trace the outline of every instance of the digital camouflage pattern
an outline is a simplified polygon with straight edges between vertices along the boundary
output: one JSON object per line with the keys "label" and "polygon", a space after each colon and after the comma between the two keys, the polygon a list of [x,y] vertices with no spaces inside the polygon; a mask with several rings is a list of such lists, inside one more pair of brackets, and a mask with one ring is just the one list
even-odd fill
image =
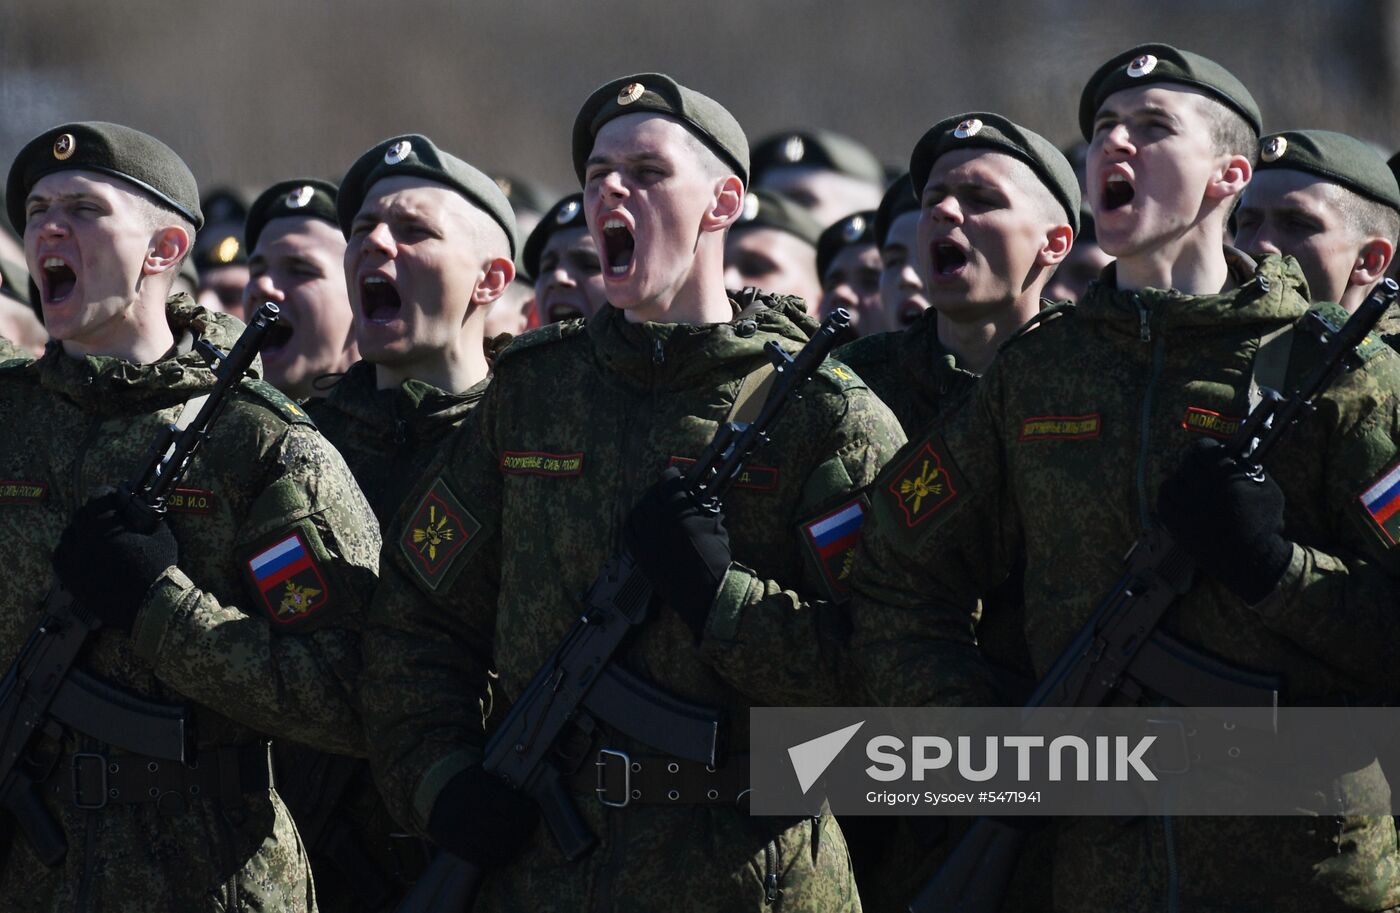
{"label": "digital camouflage pattern", "polygon": [[378,390],[375,365],[361,360],[350,368],[324,399],[310,401],[304,405],[322,433],[342,454],[383,527],[395,515],[442,444],[486,392],[486,380],[461,393],[448,393],[414,378],[391,390]]}
{"label": "digital camouflage pattern", "polygon": [[[374,584],[380,538],[371,513],[344,463],[296,406],[261,381],[246,381],[236,393],[171,501],[168,522],[180,547],[180,563],[151,586],[130,634],[100,630],[81,665],[133,694],[189,707],[198,752],[219,746],[255,744],[264,734],[295,738],[329,749],[364,754],[353,689],[360,669],[358,641],[364,603]],[[7,584],[0,598],[0,652],[8,664],[34,624],[51,579],[50,554],[69,518],[100,486],[119,484],[139,469],[160,425],[172,421],[188,398],[213,386],[214,376],[190,345],[199,336],[225,349],[243,328],[236,320],[198,309],[182,294],[172,298],[167,311],[182,353],[144,367],[109,357],[69,358],[55,345],[37,362],[0,369],[0,393],[9,425],[0,449],[0,541],[7,542]],[[46,799],[67,837],[68,854],[61,868],[45,869],[22,839],[12,842],[0,873],[5,909],[31,911],[314,910],[314,898],[303,848],[278,794],[267,790],[223,808],[211,801],[192,801],[188,814],[161,815],[154,804],[112,805],[94,812]],[[311,569],[283,582],[298,589],[269,597],[255,590],[247,559],[294,533],[311,551]],[[117,759],[120,753],[68,732],[60,744],[42,738],[39,752],[99,751]],[[312,593],[311,579],[324,580],[326,592]]]}
{"label": "digital camouflage pattern", "polygon": [[[401,830],[382,801],[366,760],[322,753],[306,746],[290,743],[277,745],[278,786],[309,848],[321,909],[348,913],[391,908],[404,890],[396,874],[400,862],[391,853],[391,834]],[[485,394],[486,380],[459,394],[449,394],[419,380],[410,380],[393,390],[378,390],[375,366],[362,360],[351,367],[325,398],[304,404],[326,439],[340,451],[382,526],[391,520],[452,431]]]}
{"label": "digital camouflage pattern", "polygon": [[32,355],[21,347],[5,337],[0,336],[0,364],[9,361],[17,359],[24,360],[32,360]]}
{"label": "digital camouflage pattern", "polygon": [[[964,409],[907,446],[876,482],[853,581],[854,654],[880,701],[893,705],[996,703],[991,673],[973,637],[976,599],[1010,574],[1016,555],[1025,554],[1025,630],[1036,671],[1042,675],[1123,570],[1123,551],[1151,524],[1158,487],[1197,434],[1226,434],[1245,411],[1254,354],[1264,334],[1301,318],[1308,308],[1302,271],[1292,259],[1230,257],[1235,290],[1204,297],[1157,290],[1117,291],[1111,266],[1074,310],[1005,346]],[[1400,552],[1382,538],[1357,496],[1396,463],[1400,359],[1374,339],[1364,347],[1365,365],[1340,379],[1266,466],[1287,497],[1286,536],[1299,545],[1277,591],[1257,606],[1247,607],[1216,581],[1201,578],[1163,619],[1166,631],[1241,668],[1283,675],[1289,704],[1363,703],[1393,689],[1393,646],[1400,635],[1400,616],[1393,611]],[[1072,819],[1057,834],[1054,888],[1056,910],[1377,911],[1400,905],[1400,873],[1392,818],[1264,818]],[[1314,335],[1295,333],[1288,373],[1295,380],[1316,364],[1321,348]],[[1382,789],[1375,765],[1338,774],[1332,789]]]}
{"label": "digital camouflage pattern", "polygon": [[937,311],[929,307],[905,329],[859,338],[839,348],[833,356],[851,367],[896,416],[907,436],[917,436],[934,420],[952,410],[975,385],[978,376],[958,366],[956,357],[939,342],[937,335]]}
{"label": "digital camouflage pattern", "polygon": [[[769,339],[795,351],[814,329],[799,298],[779,298],[724,325],[630,324],[609,305],[587,320],[556,324],[525,335],[500,357],[489,391],[404,508],[392,533],[373,610],[375,649],[367,659],[366,720],[378,778],[399,818],[423,829],[442,786],[481,755],[483,724],[500,717],[578,617],[578,599],[614,548],[628,510],[673,461],[696,458],[728,415],[744,377],[768,361],[762,348]],[[803,541],[803,525],[853,502],[903,439],[895,419],[850,370],[829,360],[773,429],[773,438],[726,497],[726,524],[735,555],[699,644],[680,617],[662,607],[631,643],[622,662],[672,695],[724,711],[735,753],[747,746],[749,706],[853,703],[845,646],[844,561],[822,567]],[[476,910],[765,910],[763,879],[776,867],[783,909],[826,912],[859,910],[843,837],[832,819],[757,819],[731,807],[637,805],[609,810],[588,791],[577,805],[600,845],[577,863],[567,864],[542,826],[520,860],[488,878]],[[599,746],[652,755],[656,751],[611,732]]]}

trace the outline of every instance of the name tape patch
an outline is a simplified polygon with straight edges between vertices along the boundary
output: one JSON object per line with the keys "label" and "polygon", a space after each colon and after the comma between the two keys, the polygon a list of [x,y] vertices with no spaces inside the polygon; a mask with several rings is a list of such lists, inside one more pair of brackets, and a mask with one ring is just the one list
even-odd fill
{"label": "name tape patch", "polygon": [[1023,442],[1028,441],[1057,439],[1077,439],[1096,438],[1100,435],[1101,425],[1101,416],[1097,413],[1078,416],[1048,416],[1027,418],[1023,423],[1019,438]]}
{"label": "name tape patch", "polygon": [[177,488],[167,497],[166,506],[170,512],[205,515],[211,513],[217,504],[213,491],[188,488]]}
{"label": "name tape patch", "polygon": [[[779,473],[778,468],[754,465],[747,465],[740,473],[732,486],[737,489],[747,489],[759,491],[777,491],[779,481]],[[695,463],[694,459],[672,455],[667,466],[685,467]]]}
{"label": "name tape patch", "polygon": [[303,619],[329,603],[329,589],[309,547],[300,532],[295,531],[248,559],[247,566],[250,576],[263,601],[271,619],[278,624],[286,624]]}
{"label": "name tape patch", "polygon": [[577,476],[582,473],[584,456],[583,452],[568,454],[559,454],[543,452],[520,452],[506,451],[501,457],[501,471],[506,474],[557,477]]}
{"label": "name tape patch", "polygon": [[15,480],[0,480],[0,504],[11,503],[39,503],[47,498],[48,488],[47,483],[35,481]]}
{"label": "name tape patch", "polygon": [[1233,417],[1224,416],[1219,413],[1197,407],[1189,407],[1182,424],[1183,429],[1227,440],[1238,430],[1242,423],[1242,419]]}
{"label": "name tape patch", "polygon": [[843,595],[849,593],[849,581],[855,549],[866,517],[867,509],[864,497],[858,497],[802,526],[804,541],[834,594]]}

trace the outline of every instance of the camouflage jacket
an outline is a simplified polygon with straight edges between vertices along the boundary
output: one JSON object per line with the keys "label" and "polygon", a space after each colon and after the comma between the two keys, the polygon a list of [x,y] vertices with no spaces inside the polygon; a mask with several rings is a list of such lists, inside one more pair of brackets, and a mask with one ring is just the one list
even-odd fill
{"label": "camouflage jacket", "polygon": [[[1236,290],[1207,297],[1157,290],[1117,291],[1111,266],[1072,312],[1005,346],[963,411],[908,445],[876,483],[854,575],[855,654],[873,690],[888,704],[989,703],[988,669],[976,649],[972,611],[976,597],[1009,575],[1015,555],[1025,553],[1025,630],[1036,672],[1042,675],[1123,570],[1122,555],[1153,522],[1157,489],[1197,434],[1228,436],[1245,412],[1253,359],[1262,336],[1303,316],[1308,307],[1297,262],[1270,256],[1257,265],[1234,260]],[[1267,467],[1287,497],[1286,534],[1297,545],[1278,590],[1257,606],[1246,606],[1216,581],[1204,577],[1164,616],[1164,629],[1238,667],[1284,676],[1289,703],[1344,703],[1393,688],[1393,649],[1400,636],[1400,615],[1394,611],[1400,556],[1389,531],[1368,512],[1362,498],[1397,460],[1400,358],[1373,339],[1363,348],[1364,366],[1343,377],[1273,455]],[[1191,910],[1381,910],[1400,902],[1395,831],[1390,819],[1181,818],[1157,820],[1072,819],[1060,833],[1055,876],[1056,904],[1067,909],[1157,910],[1174,903]],[[1315,365],[1320,349],[1315,334],[1294,333],[1288,372],[1295,380]],[[1342,777],[1352,789],[1374,786],[1374,766]]]}
{"label": "camouflage jacket", "polygon": [[443,442],[485,393],[486,380],[460,394],[447,393],[419,380],[409,380],[393,391],[377,389],[375,366],[362,360],[351,367],[324,399],[312,399],[304,405],[324,436],[341,452],[382,525],[391,520]]}
{"label": "camouflage jacket", "polygon": [[[523,336],[499,358],[489,391],[409,503],[386,551],[384,576],[374,601],[376,650],[370,655],[364,701],[377,774],[400,818],[422,828],[444,783],[481,757],[482,719],[463,710],[478,700],[490,725],[534,674],[578,617],[578,599],[614,548],[625,514],[668,465],[696,459],[729,413],[744,377],[766,362],[763,345],[771,340],[794,351],[813,329],[797,299],[773,299],[755,314],[712,326],[633,324],[609,306],[587,320],[553,325]],[[849,370],[829,361],[774,428],[772,440],[726,497],[725,516],[734,556],[700,644],[680,619],[662,606],[626,649],[625,664],[681,699],[724,710],[736,753],[747,744],[748,706],[850,701],[843,600],[849,548],[839,545],[820,560],[810,531],[817,521],[845,510],[864,511],[860,491],[903,439],[893,416]],[[795,909],[845,909],[853,902],[844,846],[833,823],[750,818],[728,807],[638,805],[614,811],[580,795],[578,806],[601,845],[569,866],[543,826],[522,859],[490,881],[484,909],[668,909],[680,879],[696,910],[762,906],[761,872],[767,845],[782,859],[785,896]],[[646,754],[647,747],[607,731],[602,745]],[[811,880],[814,868],[834,873]]]}
{"label": "camouflage jacket", "polygon": [[933,421],[956,406],[975,385],[978,376],[958,366],[956,357],[939,342],[937,334],[937,311],[929,308],[914,323],[903,330],[859,338],[837,349],[835,357],[855,370],[871,389],[895,414],[907,435],[916,436]]}
{"label": "camouflage jacket", "polygon": [[[400,830],[385,806],[365,760],[328,755],[297,744],[278,744],[278,789],[291,811],[312,857],[320,906],[330,911],[390,909],[404,891],[396,872],[402,863],[392,855],[390,834]],[[375,366],[363,360],[352,366],[324,399],[313,399],[304,405],[325,437],[341,452],[382,526],[389,523],[450,434],[482,397],[488,383],[484,380],[462,394],[450,394],[414,379],[393,390],[377,389]]]}
{"label": "camouflage jacket", "polygon": [[[260,380],[243,382],[171,499],[168,522],[179,545],[180,560],[150,588],[130,634],[100,630],[81,663],[86,669],[137,695],[190,708],[197,750],[256,742],[262,734],[285,736],[344,751],[364,752],[354,695],[361,616],[375,579],[380,538],[373,516],[343,462],[296,406]],[[39,361],[7,364],[0,372],[0,396],[10,429],[0,442],[0,541],[6,544],[7,574],[0,617],[0,654],[11,658],[35,623],[52,575],[49,556],[69,518],[100,486],[117,485],[140,469],[160,425],[171,422],[188,399],[212,387],[215,377],[190,345],[199,336],[227,348],[243,328],[237,321],[196,308],[185,295],[170,299],[169,317],[183,353],[146,366],[107,357],[70,358],[55,345]],[[69,837],[66,867],[50,872],[32,858],[25,842],[17,840],[0,878],[0,897],[33,897],[34,909],[82,909],[73,892],[89,890],[110,909],[206,909],[219,886],[248,865],[271,890],[297,865],[305,895],[304,858],[276,794],[249,794],[241,811],[195,802],[186,816],[163,817],[151,803],[84,812],[67,803],[45,800]],[[258,558],[286,542],[305,557],[285,579],[258,573]],[[68,732],[61,745],[41,744],[40,751],[120,753]],[[303,908],[307,898],[269,894],[275,905]]]}

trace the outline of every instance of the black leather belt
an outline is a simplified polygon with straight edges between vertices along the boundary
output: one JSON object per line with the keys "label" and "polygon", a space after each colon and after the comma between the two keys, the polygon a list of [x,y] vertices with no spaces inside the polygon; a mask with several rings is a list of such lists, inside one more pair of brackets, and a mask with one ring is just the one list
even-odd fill
{"label": "black leather belt", "polygon": [[701,762],[662,756],[640,756],[613,749],[598,750],[593,765],[585,764],[570,780],[576,792],[593,794],[603,805],[620,808],[632,804],[673,805],[736,805],[747,800],[749,789],[749,755],[732,755],[722,767],[714,768]]}
{"label": "black leather belt", "polygon": [[269,742],[201,750],[196,761],[187,764],[167,759],[130,754],[105,755],[92,752],[76,752],[62,756],[42,787],[46,793],[62,801],[70,801],[80,809],[97,809],[116,804],[156,803],[163,814],[182,814],[189,808],[189,799],[204,799],[230,806],[240,803],[244,795],[268,790],[273,784]]}

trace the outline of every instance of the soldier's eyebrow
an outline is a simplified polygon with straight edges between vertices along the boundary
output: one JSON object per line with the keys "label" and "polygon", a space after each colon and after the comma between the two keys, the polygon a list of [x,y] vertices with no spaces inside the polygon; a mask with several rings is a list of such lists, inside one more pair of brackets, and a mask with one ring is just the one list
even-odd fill
{"label": "soldier's eyebrow", "polygon": [[659,153],[647,151],[642,151],[611,155],[594,155],[589,157],[584,164],[586,168],[596,165],[608,165],[618,162],[633,164],[649,162],[666,163],[667,159]]}
{"label": "soldier's eyebrow", "polygon": [[53,195],[45,194],[41,192],[31,192],[26,199],[26,205],[32,202],[48,202],[57,201],[66,202],[81,201],[102,202],[100,197],[88,191],[72,191]]}

